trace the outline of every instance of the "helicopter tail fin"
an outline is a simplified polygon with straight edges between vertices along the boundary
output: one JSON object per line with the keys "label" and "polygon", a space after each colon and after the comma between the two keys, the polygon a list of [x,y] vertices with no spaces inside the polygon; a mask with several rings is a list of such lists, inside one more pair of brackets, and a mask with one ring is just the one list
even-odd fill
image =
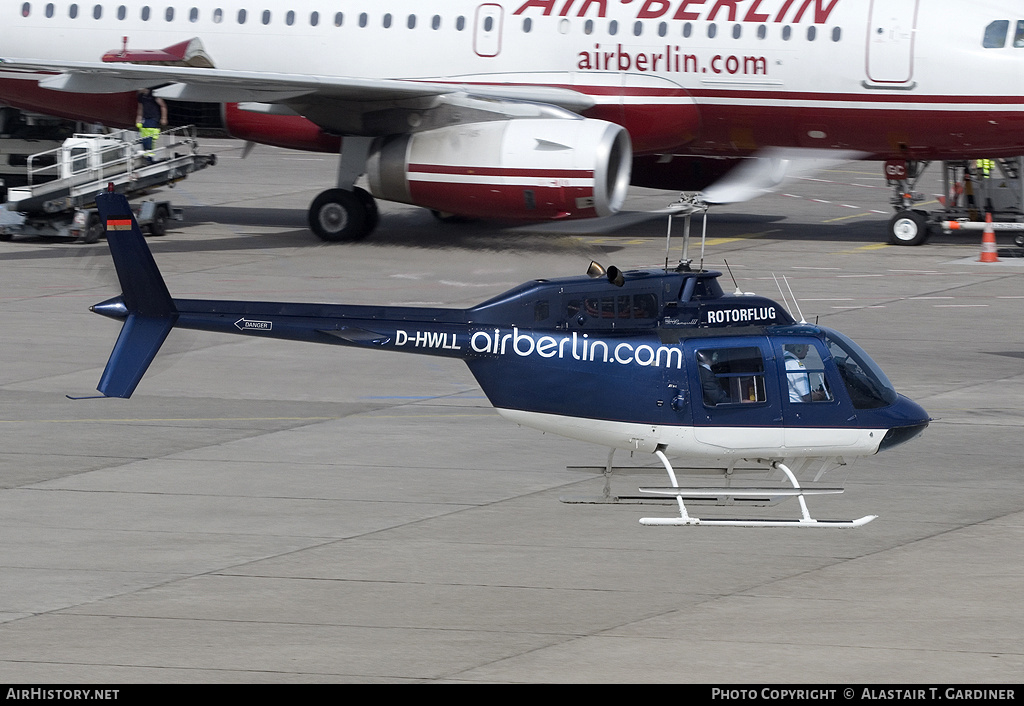
{"label": "helicopter tail fin", "polygon": [[178,318],[178,312],[126,198],[118,193],[102,193],[96,199],[101,221],[106,224],[107,239],[122,290],[121,296],[91,307],[94,312],[125,320],[122,329],[97,388],[104,396],[127,398],[132,394]]}

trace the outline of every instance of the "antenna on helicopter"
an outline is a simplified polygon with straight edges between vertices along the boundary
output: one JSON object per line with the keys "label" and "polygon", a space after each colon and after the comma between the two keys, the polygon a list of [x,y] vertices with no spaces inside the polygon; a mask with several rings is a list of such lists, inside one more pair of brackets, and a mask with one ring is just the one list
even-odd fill
{"label": "antenna on helicopter", "polygon": [[[793,300],[793,304],[800,318],[799,323],[804,324],[808,323],[804,317],[787,278],[783,274],[783,281],[785,281],[790,296]],[[783,299],[783,303],[792,316],[792,310],[790,310],[789,303],[785,293],[782,288],[777,277],[773,272],[773,277]]]}
{"label": "antenna on helicopter", "polygon": [[792,315],[792,311],[787,298],[775,274],[776,273],[772,273],[773,279],[775,282],[783,300],[783,304],[787,311]]}
{"label": "antenna on helicopter", "polygon": [[783,276],[783,280],[786,284],[795,306],[800,317],[800,324],[806,324],[807,322],[803,315],[798,303],[797,299],[794,294],[788,280],[784,274]]}
{"label": "antenna on helicopter", "polygon": [[740,288],[739,289],[738,283],[734,275],[731,270],[731,268],[728,263],[723,257],[723,261],[732,280],[734,284],[735,288],[734,295],[739,296],[744,294]]}
{"label": "antenna on helicopter", "polygon": [[707,219],[707,208],[705,207],[703,214],[703,223],[701,245],[701,252],[699,272],[703,272],[704,257],[706,241]]}

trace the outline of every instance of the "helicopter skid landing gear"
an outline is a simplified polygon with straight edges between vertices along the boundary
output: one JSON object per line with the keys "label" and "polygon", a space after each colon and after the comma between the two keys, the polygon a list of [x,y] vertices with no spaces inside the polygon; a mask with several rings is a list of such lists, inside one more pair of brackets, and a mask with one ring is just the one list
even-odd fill
{"label": "helicopter skid landing gear", "polygon": [[[664,496],[675,496],[680,512],[680,517],[666,517],[640,518],[640,524],[651,526],[693,526],[698,525],[756,527],[810,527],[849,528],[862,526],[875,519],[877,515],[868,515],[855,520],[816,520],[810,516],[805,499],[807,494],[834,494],[843,492],[843,488],[826,488],[802,489],[795,476],[787,466],[777,461],[771,462],[771,466],[782,471],[792,484],[792,488],[775,488],[753,487],[687,488],[679,486],[671,464],[660,447],[653,452],[663,464],[672,484],[672,488],[639,488],[640,492]],[[750,519],[704,519],[689,516],[683,498],[697,499],[708,498],[763,500],[765,505],[768,501],[796,496],[802,509],[800,519],[784,520]]]}

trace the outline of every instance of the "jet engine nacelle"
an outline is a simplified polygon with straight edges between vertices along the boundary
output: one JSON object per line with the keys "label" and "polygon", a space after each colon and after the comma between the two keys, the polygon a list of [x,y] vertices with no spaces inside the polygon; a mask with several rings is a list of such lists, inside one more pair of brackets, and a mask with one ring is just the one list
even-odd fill
{"label": "jet engine nacelle", "polygon": [[628,133],[620,125],[593,119],[546,119],[536,118],[465,124],[383,138],[373,144],[367,168],[370,191],[377,197],[464,216],[537,220],[584,218],[610,215],[621,209],[630,181],[632,150]]}

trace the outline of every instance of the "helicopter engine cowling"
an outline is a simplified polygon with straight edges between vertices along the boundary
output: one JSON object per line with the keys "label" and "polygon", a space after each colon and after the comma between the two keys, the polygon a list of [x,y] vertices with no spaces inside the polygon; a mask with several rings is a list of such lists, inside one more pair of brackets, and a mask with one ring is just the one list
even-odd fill
{"label": "helicopter engine cowling", "polygon": [[582,119],[515,119],[458,125],[378,139],[373,145],[367,167],[370,191],[377,197],[468,217],[538,220],[585,218],[610,215],[621,209],[630,181],[632,150],[628,133],[620,126],[605,121]]}

